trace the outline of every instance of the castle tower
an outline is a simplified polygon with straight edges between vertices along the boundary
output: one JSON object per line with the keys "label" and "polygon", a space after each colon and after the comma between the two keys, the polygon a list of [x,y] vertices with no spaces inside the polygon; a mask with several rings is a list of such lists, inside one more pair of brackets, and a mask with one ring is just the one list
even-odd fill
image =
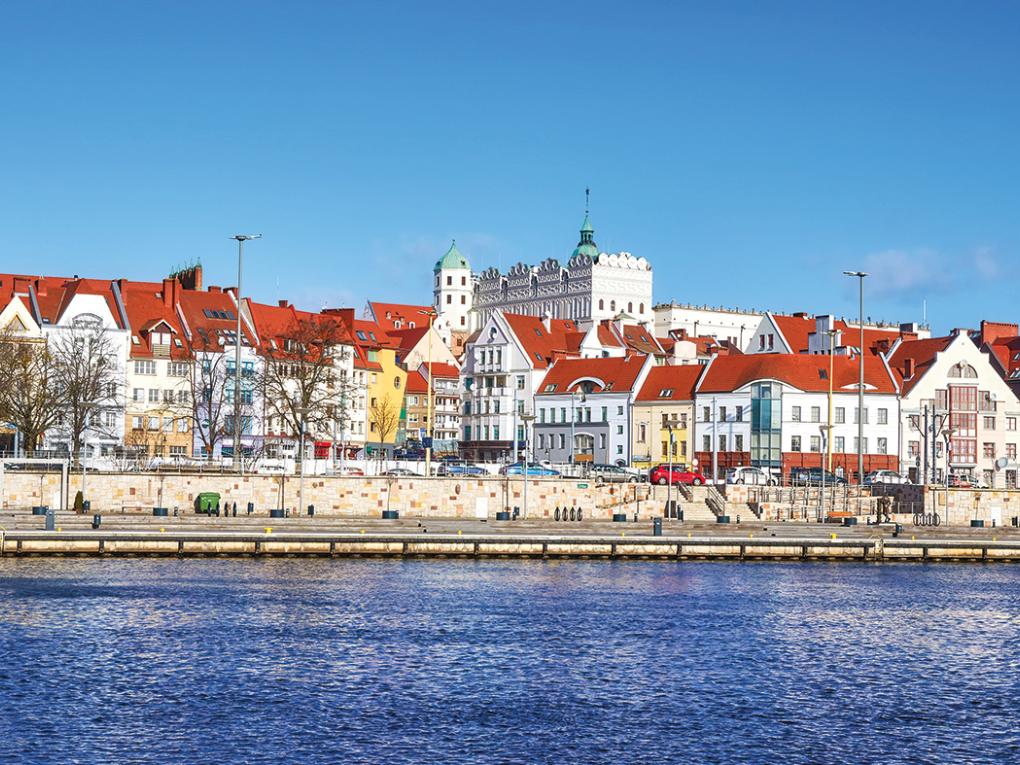
{"label": "castle tower", "polygon": [[[456,248],[455,239],[446,253],[436,262],[434,269],[434,306],[440,319],[437,325],[453,334],[471,332],[470,315],[473,304],[473,282],[469,261]],[[443,338],[449,343],[451,338]]]}

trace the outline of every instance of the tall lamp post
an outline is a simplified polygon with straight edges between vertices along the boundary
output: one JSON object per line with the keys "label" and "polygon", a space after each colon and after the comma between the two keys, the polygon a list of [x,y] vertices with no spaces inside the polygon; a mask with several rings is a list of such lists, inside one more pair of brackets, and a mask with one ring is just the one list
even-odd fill
{"label": "tall lamp post", "polygon": [[860,335],[859,360],[858,433],[858,486],[857,493],[858,515],[860,514],[861,498],[861,487],[863,480],[864,428],[864,357],[865,349],[864,345],[863,300],[863,291],[864,279],[868,274],[862,271],[843,271],[844,275],[857,278],[859,285],[859,325]]}
{"label": "tall lamp post", "polygon": [[[826,469],[824,465],[820,471],[821,475],[820,496],[820,515],[819,522],[825,522],[825,501]],[[818,425],[822,440],[820,457],[826,453],[827,445],[827,432],[831,426],[829,425]]]}
{"label": "tall lamp post", "polygon": [[[524,443],[523,466],[522,477],[523,475],[523,506],[522,519],[526,519],[528,515],[528,478],[529,456],[528,452],[529,442],[529,427],[535,419],[535,414],[520,413],[520,418],[523,424],[524,432]],[[515,439],[517,434],[514,434]]]}
{"label": "tall lamp post", "polygon": [[241,315],[242,311],[242,288],[243,248],[244,242],[261,238],[261,234],[250,235],[238,234],[232,237],[238,244],[238,270],[236,300],[237,307],[235,347],[234,413],[233,469],[239,472],[243,472],[243,464],[241,458],[241,365],[242,327]]}
{"label": "tall lamp post", "polygon": [[298,457],[299,461],[298,467],[299,473],[299,503],[297,513],[299,516],[304,506],[304,486],[305,468],[304,461],[306,420],[307,408],[301,407],[297,411],[301,418],[300,422],[299,453]]}
{"label": "tall lamp post", "polygon": [[429,323],[428,327],[427,394],[427,418],[425,456],[425,474],[427,478],[431,475],[431,460],[433,448],[433,399],[432,350],[432,338],[433,326],[436,315],[435,309],[419,310],[419,314],[427,316]]}

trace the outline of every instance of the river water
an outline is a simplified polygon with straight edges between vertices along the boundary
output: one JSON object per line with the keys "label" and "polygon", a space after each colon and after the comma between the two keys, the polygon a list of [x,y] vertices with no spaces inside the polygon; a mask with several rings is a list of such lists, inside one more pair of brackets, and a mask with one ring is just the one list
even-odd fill
{"label": "river water", "polygon": [[1020,566],[926,565],[388,560],[50,559],[0,560],[0,763],[1020,763]]}

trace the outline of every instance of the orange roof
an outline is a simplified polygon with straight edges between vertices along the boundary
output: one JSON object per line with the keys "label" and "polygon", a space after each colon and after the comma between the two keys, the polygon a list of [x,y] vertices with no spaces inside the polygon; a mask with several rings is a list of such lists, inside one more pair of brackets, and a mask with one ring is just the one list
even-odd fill
{"label": "orange roof", "polygon": [[[221,348],[220,341],[221,336],[225,345],[236,331],[237,309],[231,294],[218,288],[213,288],[207,291],[181,290],[179,297],[180,309],[191,335],[191,344],[196,351],[216,351]],[[254,336],[246,322],[242,321],[242,333],[248,345],[254,346]]]}
{"label": "orange roof", "polygon": [[[340,316],[328,313],[314,313],[297,309],[286,301],[280,301],[276,306],[246,301],[260,339],[263,352],[278,352],[284,349],[286,340],[292,337],[296,326],[323,326],[323,332],[330,332],[338,343],[352,344],[346,325]],[[316,336],[320,336],[316,327]]]}
{"label": "orange roof", "polygon": [[[457,367],[453,365],[434,361],[431,365],[432,375],[435,378],[458,378],[460,373]],[[428,366],[427,362],[423,362],[421,368],[427,375],[427,370]]]}
{"label": "orange roof", "polygon": [[[750,354],[716,356],[708,366],[697,387],[697,393],[719,393],[732,392],[751,382],[759,380],[775,380],[786,383],[802,391],[827,392],[829,387],[830,357],[832,362],[833,376],[832,384],[834,392],[844,392],[847,387],[855,389],[859,378],[859,363],[857,357],[801,354]],[[865,356],[864,373],[866,389],[881,393],[896,393],[896,385],[880,356]]]}
{"label": "orange roof", "polygon": [[405,354],[410,352],[426,334],[429,326],[425,325],[407,329],[389,329],[385,330],[386,334],[390,337],[400,353]]}
{"label": "orange roof", "polygon": [[556,359],[570,350],[566,334],[576,332],[578,328],[573,320],[549,319],[549,330],[545,327],[542,318],[520,314],[504,313],[504,317],[513,332],[524,349],[529,361],[534,368],[545,369]]}
{"label": "orange roof", "polygon": [[375,321],[385,331],[397,329],[417,328],[422,325],[428,326],[428,316],[423,314],[434,310],[431,306],[406,304],[376,302],[370,301],[368,304]]}
{"label": "orange roof", "polygon": [[418,371],[414,371],[407,374],[406,387],[406,393],[428,393],[428,382],[424,375]]}
{"label": "orange roof", "polygon": [[[942,337],[905,341],[899,344],[895,351],[889,359],[889,365],[902,383],[901,387],[904,393],[908,393],[930,367],[934,361],[937,353],[944,351],[954,339],[951,335]],[[905,376],[906,363],[908,359],[913,359],[915,369],[913,374],[908,380]]]}
{"label": "orange roof", "polygon": [[[802,313],[791,315],[770,314],[793,353],[804,353],[808,351],[809,337],[816,329],[816,318]],[[874,350],[879,341],[886,339],[890,344],[900,336],[899,329],[880,329],[864,327],[864,341],[866,348]],[[860,342],[860,327],[848,325],[844,320],[834,320],[832,329],[842,332],[842,342],[844,346],[857,347]]]}
{"label": "orange roof", "polygon": [[539,395],[561,395],[576,389],[576,383],[586,379],[595,381],[597,388],[593,393],[611,393],[626,392],[631,390],[648,357],[627,355],[623,357],[584,359],[561,359],[555,362],[544,378]]}
{"label": "orange roof", "polygon": [[655,366],[650,370],[645,382],[636,397],[636,401],[693,401],[696,383],[706,367],[700,364],[686,364],[670,366]]}
{"label": "orange roof", "polygon": [[369,349],[391,348],[395,350],[398,346],[397,341],[391,337],[378,323],[367,320],[354,319],[353,324],[353,342]]}
{"label": "orange roof", "polygon": [[163,326],[171,336],[170,359],[190,359],[191,353],[176,310],[182,287],[176,279],[168,279],[163,283],[122,281],[120,285],[122,300],[132,331],[130,354],[131,358],[144,358],[153,356],[151,331]]}
{"label": "orange roof", "polygon": [[57,324],[76,295],[97,295],[103,297],[117,327],[124,328],[123,322],[115,300],[111,281],[95,279],[68,279],[61,277],[34,277],[34,285],[41,321],[47,324]]}

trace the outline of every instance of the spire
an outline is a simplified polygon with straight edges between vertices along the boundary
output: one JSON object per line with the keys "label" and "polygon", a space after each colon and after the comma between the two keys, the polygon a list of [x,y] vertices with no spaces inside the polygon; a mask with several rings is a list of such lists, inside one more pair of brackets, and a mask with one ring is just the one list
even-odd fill
{"label": "spire", "polygon": [[580,231],[580,239],[573,255],[583,254],[593,258],[597,257],[598,253],[598,248],[593,239],[594,229],[590,221],[589,213],[590,193],[590,189],[586,188],[585,216]]}
{"label": "spire", "polygon": [[456,246],[455,239],[453,239],[448,250],[435,265],[434,272],[438,273],[441,269],[470,269],[468,261],[459,251]]}

